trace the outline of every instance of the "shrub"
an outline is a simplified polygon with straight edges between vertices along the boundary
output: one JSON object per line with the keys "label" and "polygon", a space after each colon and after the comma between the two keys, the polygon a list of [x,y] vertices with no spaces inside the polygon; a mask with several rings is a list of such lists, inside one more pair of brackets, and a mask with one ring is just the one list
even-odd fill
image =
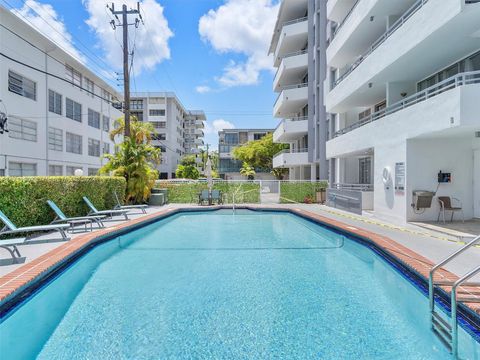
{"label": "shrub", "polygon": [[[224,194],[224,202],[228,204],[232,203],[234,193],[235,195],[235,203],[260,203],[260,185],[257,183],[244,182],[238,183],[220,182],[216,182],[213,187],[213,189],[218,189]],[[198,194],[203,190],[209,189],[207,182],[198,182],[176,183],[165,181],[158,181],[155,187],[168,189],[168,197],[170,203],[196,203],[198,200]]]}
{"label": "shrub", "polygon": [[290,203],[294,202],[299,203],[310,201],[314,202],[316,192],[324,190],[328,187],[328,181],[321,181],[319,182],[281,182],[280,189],[281,203]]}
{"label": "shrub", "polygon": [[81,198],[86,195],[98,209],[112,208],[115,204],[112,191],[116,191],[120,198],[123,199],[126,183],[123,177],[107,177],[99,176],[77,177],[72,176],[60,177],[47,177],[38,176],[34,177],[0,177],[0,210],[6,214],[16,226],[27,226],[47,224],[54,219],[55,215],[45,201],[53,200],[67,216],[84,216],[89,211]]}

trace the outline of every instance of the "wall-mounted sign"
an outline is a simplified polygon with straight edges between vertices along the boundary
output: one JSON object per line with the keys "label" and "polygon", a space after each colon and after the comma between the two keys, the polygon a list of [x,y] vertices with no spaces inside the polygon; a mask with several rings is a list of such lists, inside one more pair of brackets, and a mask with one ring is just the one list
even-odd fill
{"label": "wall-mounted sign", "polygon": [[405,163],[403,162],[397,162],[395,165],[395,191],[397,192],[404,193],[405,189]]}

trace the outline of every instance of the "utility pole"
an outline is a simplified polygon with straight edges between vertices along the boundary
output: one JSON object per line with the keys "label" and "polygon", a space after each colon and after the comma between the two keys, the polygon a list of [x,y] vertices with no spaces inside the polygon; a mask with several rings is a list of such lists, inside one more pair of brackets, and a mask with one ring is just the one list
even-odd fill
{"label": "utility pole", "polygon": [[[140,11],[140,5],[137,1],[137,9],[127,9],[127,5],[123,4],[122,9],[117,11],[116,10],[113,2],[110,8],[107,4],[107,7],[118,21],[112,20],[110,23],[115,31],[117,26],[123,27],[123,64],[124,86],[124,112],[125,126],[124,133],[125,137],[130,136],[130,90],[129,67],[128,35],[128,25],[134,25],[138,28],[139,23],[143,21]],[[134,23],[128,23],[128,15],[130,14],[138,15],[137,16]],[[120,22],[118,15],[122,15],[122,19]]]}

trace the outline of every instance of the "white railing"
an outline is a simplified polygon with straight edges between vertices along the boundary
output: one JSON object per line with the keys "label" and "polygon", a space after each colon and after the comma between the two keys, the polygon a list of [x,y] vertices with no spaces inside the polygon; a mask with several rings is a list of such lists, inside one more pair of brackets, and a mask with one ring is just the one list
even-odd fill
{"label": "white railing", "polygon": [[285,27],[283,26],[287,26],[289,25],[298,23],[308,20],[308,17],[302,17],[304,18],[300,18],[284,22],[282,26]]}
{"label": "white railing", "polygon": [[332,183],[332,188],[342,190],[348,190],[367,191],[373,191],[374,189],[374,185],[372,184],[354,184],[338,183],[334,183],[333,185]]}
{"label": "white railing", "polygon": [[417,0],[408,10],[379,38],[370,46],[366,52],[357,59],[354,63],[350,65],[346,72],[333,82],[332,88],[334,88],[341,82],[351,73],[376,49],[382,44],[398,29],[414,14],[428,2],[428,0]]}
{"label": "white railing", "polygon": [[300,83],[302,84],[298,84],[290,85],[282,87],[280,92],[276,99],[275,104],[277,103],[283,92],[283,91],[293,89],[308,87],[308,83]]}
{"label": "white railing", "polygon": [[335,38],[340,29],[342,28],[345,23],[350,17],[350,16],[358,4],[360,0],[356,0],[352,7],[349,11],[345,17],[336,28],[334,32],[331,35],[330,41],[328,45],[330,45],[331,41]]}
{"label": "white railing", "polygon": [[364,125],[370,123],[396,112],[426,100],[442,93],[460,86],[472,84],[480,84],[480,71],[474,71],[472,72],[467,72],[455,75],[436,84],[412,95],[383,109],[373,113],[370,115],[355,123],[339,130],[335,132],[333,137],[340,136]]}
{"label": "white railing", "polygon": [[289,153],[306,153],[308,152],[308,148],[301,148],[299,149],[285,149],[280,151],[273,156],[276,157],[279,155]]}

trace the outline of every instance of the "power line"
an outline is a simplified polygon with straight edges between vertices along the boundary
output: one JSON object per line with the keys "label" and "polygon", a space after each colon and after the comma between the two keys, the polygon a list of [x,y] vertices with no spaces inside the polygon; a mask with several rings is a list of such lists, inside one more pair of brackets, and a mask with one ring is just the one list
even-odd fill
{"label": "power line", "polygon": [[7,59],[14,62],[41,73],[55,78],[62,81],[66,82],[71,85],[80,89],[81,90],[86,92],[105,101],[112,104],[116,103],[114,102],[99,95],[98,95],[91,91],[62,77],[51,73],[41,69],[39,69],[23,62],[13,58],[5,54],[0,52],[0,56],[2,56]]}
{"label": "power line", "polygon": [[[27,7],[35,14],[41,19],[53,30],[69,43],[71,44],[74,49],[78,51],[85,56],[94,64],[101,70],[106,72],[108,75],[109,71],[109,65],[102,59],[92,51],[78,38],[71,34],[70,35],[90,53],[96,58],[100,60],[106,67],[101,66],[96,60],[81,50],[74,46],[72,42],[62,33],[55,28],[40,14],[34,9],[26,3],[26,0],[22,0],[23,5]],[[17,12],[19,16],[20,16],[33,27],[38,31],[41,30],[35,25],[27,18],[21,14]],[[1,0],[5,3],[12,9],[16,9],[6,0]],[[68,52],[65,48],[64,51]],[[72,56],[74,54],[68,54]],[[113,78],[113,74],[109,74],[112,76]],[[55,42],[50,38],[51,41]],[[60,47],[62,46],[56,44]]]}

